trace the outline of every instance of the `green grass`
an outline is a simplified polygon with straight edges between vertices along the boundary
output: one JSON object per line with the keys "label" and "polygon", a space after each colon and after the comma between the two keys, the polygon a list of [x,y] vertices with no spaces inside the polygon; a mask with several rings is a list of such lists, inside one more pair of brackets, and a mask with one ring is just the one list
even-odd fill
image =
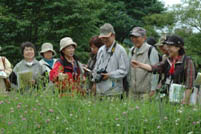
{"label": "green grass", "polygon": [[117,98],[104,98],[101,102],[98,98],[86,96],[85,97],[75,96],[70,96],[58,97],[58,95],[47,91],[43,91],[30,94],[26,93],[22,95],[18,93],[14,92],[7,95],[0,95],[0,134],[65,134],[136,134],[201,134],[201,108],[198,106],[190,106],[174,105],[162,103],[160,108],[159,103],[156,99],[151,102],[147,101],[140,101],[136,102],[127,100],[129,99],[120,100]]}

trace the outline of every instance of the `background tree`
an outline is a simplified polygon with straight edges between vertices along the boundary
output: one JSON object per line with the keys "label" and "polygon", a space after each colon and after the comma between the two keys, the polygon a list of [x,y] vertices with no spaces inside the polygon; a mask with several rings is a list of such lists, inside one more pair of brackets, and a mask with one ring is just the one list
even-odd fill
{"label": "background tree", "polygon": [[[146,27],[147,23],[144,18],[152,15],[158,13],[162,13],[166,10],[163,4],[157,0],[147,0],[145,1],[137,0],[91,0],[23,0],[0,0],[0,44],[3,48],[3,51],[1,51],[1,55],[7,56],[14,66],[21,58],[20,48],[20,44],[25,41],[29,41],[33,42],[36,46],[38,51],[40,50],[41,44],[45,42],[49,42],[53,43],[54,47],[58,53],[59,47],[59,42],[61,38],[65,36],[69,36],[73,38],[78,44],[78,48],[76,53],[82,62],[86,63],[88,59],[88,55],[89,47],[88,42],[91,37],[95,35],[99,34],[99,27],[106,22],[111,23],[114,27],[116,32],[117,40],[121,42],[125,41],[132,27],[137,26],[141,26]],[[157,34],[156,30],[152,29],[152,33]],[[15,56],[13,59],[13,55]]]}

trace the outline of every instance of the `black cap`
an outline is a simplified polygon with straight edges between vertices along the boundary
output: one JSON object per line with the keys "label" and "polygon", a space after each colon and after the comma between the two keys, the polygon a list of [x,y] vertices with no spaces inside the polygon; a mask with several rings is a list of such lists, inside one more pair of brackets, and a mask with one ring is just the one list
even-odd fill
{"label": "black cap", "polygon": [[163,43],[171,46],[182,47],[184,46],[184,42],[182,38],[180,36],[176,35],[170,35],[172,36],[167,37],[169,38]]}

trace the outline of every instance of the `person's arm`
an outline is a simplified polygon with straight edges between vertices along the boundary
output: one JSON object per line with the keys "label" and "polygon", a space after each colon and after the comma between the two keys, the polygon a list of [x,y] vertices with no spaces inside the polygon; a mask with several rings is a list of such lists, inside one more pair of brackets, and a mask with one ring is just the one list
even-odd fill
{"label": "person's arm", "polygon": [[64,68],[63,67],[59,62],[56,62],[53,68],[50,72],[49,77],[52,82],[54,82],[58,80],[59,73],[63,73]]}
{"label": "person's arm", "polygon": [[[152,73],[151,78],[151,88],[150,97],[153,96],[158,85],[159,77],[159,75],[155,73],[156,74]],[[155,64],[159,63],[159,57],[158,53],[155,48],[153,48],[150,55],[150,61],[151,65],[157,65]]]}
{"label": "person's arm", "polygon": [[131,60],[131,66],[134,68],[140,68],[148,71],[152,71],[152,66],[151,65],[142,63],[135,60]]}
{"label": "person's arm", "polygon": [[8,60],[9,59],[5,58],[5,72],[7,75],[8,78],[9,76],[10,75],[12,71],[11,64]]}
{"label": "person's arm", "polygon": [[185,90],[185,94],[183,99],[182,104],[188,104],[189,102],[193,87],[194,86],[193,83],[195,79],[195,68],[192,60],[190,58],[188,61],[187,59],[186,70],[185,68],[186,78],[186,83],[185,85],[187,89]]}

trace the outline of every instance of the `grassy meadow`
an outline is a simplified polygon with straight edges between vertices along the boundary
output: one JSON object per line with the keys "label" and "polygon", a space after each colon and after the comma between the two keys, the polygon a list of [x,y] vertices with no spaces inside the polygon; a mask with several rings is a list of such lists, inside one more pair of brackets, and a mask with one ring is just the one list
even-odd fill
{"label": "grassy meadow", "polygon": [[156,98],[151,101],[140,101],[136,102],[127,99],[121,100],[118,98],[104,98],[101,100],[95,97],[74,95],[75,96],[68,96],[59,97],[57,93],[53,93],[47,90],[40,92],[27,92],[23,94],[12,92],[8,94],[0,95],[0,134],[201,134],[201,107],[197,106],[186,106],[169,104],[165,102],[161,102]]}

